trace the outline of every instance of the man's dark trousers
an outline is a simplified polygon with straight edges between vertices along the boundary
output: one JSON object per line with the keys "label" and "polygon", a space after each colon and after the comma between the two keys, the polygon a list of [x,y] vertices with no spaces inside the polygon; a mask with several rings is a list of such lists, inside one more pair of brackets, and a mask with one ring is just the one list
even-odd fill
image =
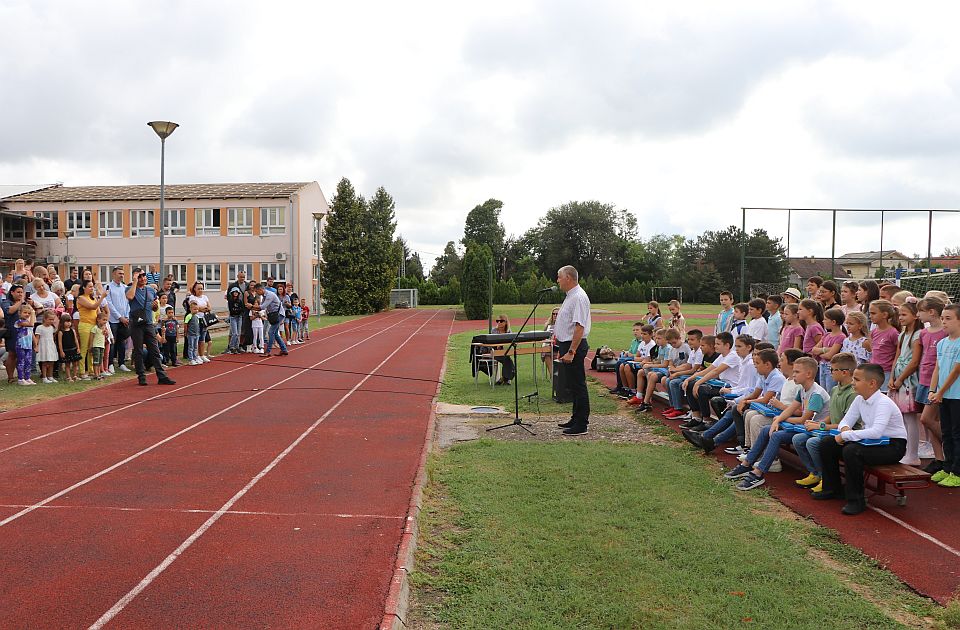
{"label": "man's dark trousers", "polygon": [[[585,429],[589,423],[590,406],[584,364],[589,348],[587,339],[582,339],[571,363],[562,365],[566,371],[568,388],[573,398],[573,407],[571,421],[571,428],[578,429]],[[564,355],[570,350],[571,342],[561,342],[558,345],[560,357]]]}
{"label": "man's dark trousers", "polygon": [[906,451],[906,439],[892,438],[887,446],[865,446],[855,441],[847,442],[842,445],[838,444],[832,439],[821,440],[820,447],[823,464],[823,492],[841,493],[839,463],[842,457],[844,464],[845,496],[847,501],[863,503],[864,499],[864,467],[869,466],[898,463]]}
{"label": "man's dark trousers", "polygon": [[126,342],[130,335],[129,327],[119,322],[115,323],[110,323],[110,327],[114,338],[114,342],[110,347],[109,363],[112,365],[116,359],[118,367],[125,364]]}
{"label": "man's dark trousers", "polygon": [[142,350],[145,343],[148,351],[148,360],[153,368],[159,380],[165,380],[167,376],[163,367],[156,337],[156,328],[154,323],[145,323],[139,324],[131,323],[130,328],[133,350],[132,354],[137,375],[139,380],[145,379],[145,369]]}

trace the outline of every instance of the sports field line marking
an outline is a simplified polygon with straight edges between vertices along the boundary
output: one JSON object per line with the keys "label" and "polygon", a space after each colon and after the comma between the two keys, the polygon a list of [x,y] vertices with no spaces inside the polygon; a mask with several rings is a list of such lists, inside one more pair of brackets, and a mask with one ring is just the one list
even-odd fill
{"label": "sports field line marking", "polygon": [[[203,379],[171,390],[166,390],[162,393],[137,401],[90,418],[49,432],[29,439],[14,445],[0,449],[0,454],[77,427],[157,399],[221,377],[234,372],[267,361],[267,356],[256,361]],[[356,331],[365,326],[361,325],[316,340],[321,341],[343,334]],[[299,346],[290,350],[300,350]]]}
{"label": "sports field line marking", "polygon": [[935,537],[911,525],[881,509],[870,505],[867,507],[904,528],[940,547],[946,551],[960,558],[960,551],[941,541]]}
{"label": "sports field line marking", "polygon": [[[82,510],[105,511],[136,512],[195,514],[213,514],[217,510],[207,509],[148,508],[109,506],[73,505],[46,505],[37,509],[46,510]],[[239,515],[285,517],[301,516],[306,517],[332,517],[346,519],[355,518],[393,520],[403,520],[408,518],[404,515],[362,514],[298,512],[280,512],[233,510],[229,510],[224,514],[233,515]],[[16,509],[30,507],[26,504],[14,505],[0,505],[0,508],[12,508]]]}
{"label": "sports field line marking", "polygon": [[263,389],[257,391],[249,397],[236,402],[205,418],[161,440],[94,474],[0,521],[0,528],[14,521],[92,481],[93,481],[188,432],[225,413],[292,379],[297,377],[330,360],[383,333],[413,316],[411,315],[390,326],[386,327],[348,347]]}
{"label": "sports field line marking", "polygon": [[400,344],[375,368],[335,403],[263,469],[211,516],[132,589],[118,601],[94,623],[90,626],[90,630],[98,630],[115,617],[135,598],[226,513],[251,489],[265,476],[278,465],[281,461],[328,417],[333,413],[356,391],[442,311],[437,311]]}

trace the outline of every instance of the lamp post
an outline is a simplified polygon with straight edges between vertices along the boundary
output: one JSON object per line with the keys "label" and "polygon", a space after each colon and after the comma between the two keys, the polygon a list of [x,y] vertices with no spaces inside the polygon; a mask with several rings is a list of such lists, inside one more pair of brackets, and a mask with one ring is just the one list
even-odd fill
{"label": "lamp post", "polygon": [[159,247],[159,271],[162,278],[165,274],[164,259],[164,239],[165,223],[164,200],[164,190],[165,182],[164,178],[165,146],[165,141],[167,137],[171,135],[178,126],[177,123],[166,121],[155,121],[147,123],[155,132],[161,140],[161,168],[160,191],[160,213],[159,222],[160,226]]}

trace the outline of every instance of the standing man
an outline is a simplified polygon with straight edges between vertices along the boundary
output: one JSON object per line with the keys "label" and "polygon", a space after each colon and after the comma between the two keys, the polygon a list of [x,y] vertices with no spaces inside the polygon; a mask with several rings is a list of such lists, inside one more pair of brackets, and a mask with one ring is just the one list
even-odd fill
{"label": "standing man", "polygon": [[79,271],[78,267],[73,266],[75,267],[71,267],[69,277],[64,283],[65,291],[69,292],[74,284],[79,284]]}
{"label": "standing man", "polygon": [[167,295],[167,304],[170,306],[176,307],[176,290],[173,285],[174,284],[171,276],[166,276],[162,281],[160,293]]}
{"label": "standing man", "polygon": [[130,335],[133,342],[133,357],[138,379],[138,385],[147,386],[142,349],[146,343],[148,352],[148,359],[158,378],[158,383],[164,385],[172,385],[176,382],[169,378],[165,372],[161,361],[154,320],[155,313],[159,307],[156,290],[147,285],[146,273],[140,270],[135,273],[135,280],[126,291],[126,295],[129,305]]}
{"label": "standing man", "polygon": [[115,372],[114,359],[120,371],[129,372],[129,368],[125,365],[126,345],[127,340],[130,336],[129,327],[129,318],[130,306],[126,295],[127,286],[124,282],[124,271],[122,267],[117,266],[112,269],[112,278],[106,287],[107,295],[106,300],[109,306],[109,324],[115,341],[110,346],[110,352],[108,360],[108,372],[112,374]]}
{"label": "standing man", "polygon": [[246,314],[244,295],[247,289],[246,275],[244,270],[239,270],[235,281],[229,285],[225,296],[228,308],[230,329],[228,347],[225,353],[232,354],[240,354],[240,340],[244,318]]}
{"label": "standing man", "polygon": [[269,291],[275,294],[277,293],[277,289],[274,285],[275,280],[272,276],[268,276],[266,280],[265,290]]}
{"label": "standing man", "polygon": [[159,288],[160,284],[161,276],[157,269],[157,265],[151,264],[148,265],[147,280],[147,284]]}
{"label": "standing man", "polygon": [[587,432],[590,409],[584,364],[589,347],[587,339],[591,326],[590,301],[586,293],[578,284],[578,271],[570,265],[559,268],[557,275],[557,284],[566,294],[557,316],[554,334],[558,343],[560,359],[566,372],[566,379],[573,397],[573,407],[571,420],[557,425],[564,429],[563,435],[581,435]]}
{"label": "standing man", "polygon": [[287,348],[279,333],[279,330],[285,315],[282,303],[276,293],[269,291],[263,284],[258,284],[256,288],[257,292],[261,299],[261,303],[260,307],[267,317],[269,327],[265,342],[264,353],[265,356],[270,356],[274,341],[277,343],[281,351],[279,356],[284,356],[288,354]]}

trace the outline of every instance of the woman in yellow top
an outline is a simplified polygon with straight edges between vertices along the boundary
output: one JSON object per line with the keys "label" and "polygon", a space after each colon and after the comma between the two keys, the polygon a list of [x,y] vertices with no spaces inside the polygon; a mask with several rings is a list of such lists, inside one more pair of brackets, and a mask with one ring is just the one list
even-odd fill
{"label": "woman in yellow top", "polygon": [[92,358],[89,346],[90,332],[96,325],[97,314],[106,296],[106,292],[99,286],[95,286],[94,281],[85,278],[82,282],[81,294],[77,297],[77,307],[79,311],[79,323],[78,327],[79,339],[79,352],[83,358],[80,370],[83,380],[91,380],[90,372],[92,365]]}

